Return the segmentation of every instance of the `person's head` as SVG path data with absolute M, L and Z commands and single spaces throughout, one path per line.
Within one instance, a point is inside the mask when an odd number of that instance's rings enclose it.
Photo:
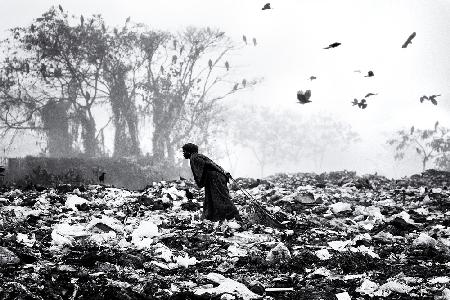
M 198 153 L 198 146 L 192 143 L 188 143 L 184 145 L 183 144 L 182 149 L 184 158 L 189 159 L 193 153 Z

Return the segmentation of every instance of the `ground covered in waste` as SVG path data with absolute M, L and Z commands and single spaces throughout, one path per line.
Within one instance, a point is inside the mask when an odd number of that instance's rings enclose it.
M 450 173 L 430 170 L 398 181 L 375 175 L 356 176 L 353 172 L 279 174 L 260 180 L 241 178 L 230 185 L 231 194 L 243 219 L 214 223 L 201 218 L 203 192 L 189 180 L 156 182 L 141 191 L 133 191 L 98 185 L 81 186 L 61 185 L 50 188 L 37 186 L 25 188 L 3 187 L 0 192 L 0 299 L 386 299 L 450 299 Z M 267 218 L 257 207 L 263 207 L 273 218 Z

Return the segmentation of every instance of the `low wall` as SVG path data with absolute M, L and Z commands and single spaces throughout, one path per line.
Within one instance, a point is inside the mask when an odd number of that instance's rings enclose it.
M 64 183 L 79 184 L 92 184 L 99 183 L 99 177 L 102 172 L 106 172 L 104 184 L 135 190 L 141 189 L 150 184 L 154 181 L 167 180 L 178 178 L 179 169 L 162 164 L 145 166 L 124 158 L 57 158 L 35 157 L 28 156 L 23 158 L 7 158 L 5 177 L 3 179 L 3 183 L 12 183 L 20 185 L 31 184 L 51 185 Z

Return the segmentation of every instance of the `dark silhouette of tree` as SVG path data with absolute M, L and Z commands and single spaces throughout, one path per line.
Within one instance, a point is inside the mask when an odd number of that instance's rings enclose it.
M 14 61 L 17 66 L 14 70 L 17 81 L 12 85 L 2 86 L 2 103 L 7 102 L 19 110 L 15 118 L 11 118 L 8 109 L 3 109 L 1 113 L 3 122 L 7 129 L 30 129 L 30 126 L 24 126 L 29 120 L 42 118 L 41 110 L 50 101 L 58 103 L 68 102 L 67 116 L 70 120 L 73 127 L 80 126 L 85 155 L 94 156 L 98 150 L 96 136 L 96 125 L 92 110 L 94 104 L 100 93 L 99 82 L 103 61 L 107 51 L 103 46 L 103 37 L 100 27 L 103 22 L 100 16 L 94 16 L 75 25 L 70 25 L 69 18 L 66 13 L 52 8 L 28 26 L 11 29 L 12 36 L 3 44 L 11 50 L 4 63 Z M 20 111 L 20 107 L 26 106 L 25 102 L 29 104 L 26 111 Z M 31 129 L 38 129 L 33 125 Z M 22 99 L 25 94 L 27 99 Z

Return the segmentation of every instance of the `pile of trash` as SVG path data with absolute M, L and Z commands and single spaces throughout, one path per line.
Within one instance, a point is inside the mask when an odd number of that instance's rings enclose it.
M 231 194 L 241 214 L 242 220 L 211 222 L 201 218 L 203 190 L 197 189 L 193 182 L 184 180 L 155 182 L 142 191 L 132 191 L 99 185 L 61 186 L 56 188 L 27 190 L 4 188 L 0 194 L 0 299 L 342 299 L 425 299 L 450 299 L 450 192 L 447 187 L 448 174 L 430 171 L 400 180 L 392 180 L 376 175 L 357 176 L 354 172 L 343 171 L 320 174 L 307 173 L 279 174 L 260 180 L 240 178 L 230 185 Z M 252 210 L 255 200 L 283 227 L 273 227 L 254 217 Z

